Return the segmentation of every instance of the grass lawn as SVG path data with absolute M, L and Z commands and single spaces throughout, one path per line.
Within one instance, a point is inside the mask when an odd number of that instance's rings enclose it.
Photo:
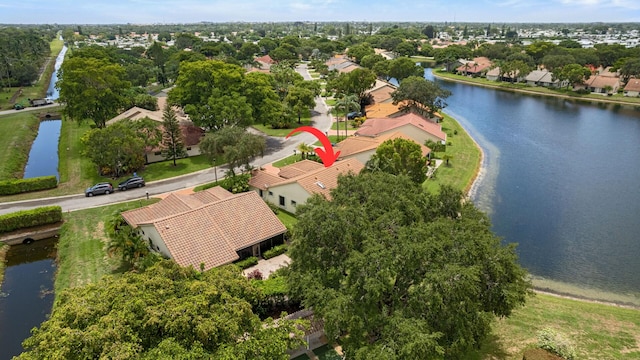
M 287 157 L 272 163 L 273 166 L 278 168 L 286 166 L 302 160 L 302 155 L 298 154 L 296 155 L 291 155 Z
M 537 332 L 545 328 L 551 328 L 574 344 L 577 354 L 576 359 L 640 359 L 640 311 L 632 309 L 568 299 L 542 294 L 538 294 L 528 300 L 526 306 L 514 312 L 511 317 L 496 320 L 493 325 L 493 336 L 483 345 L 481 350 L 466 358 L 470 360 L 491 359 L 522 359 L 522 354 L 527 348 L 536 346 Z
M 3 150 L 0 154 L 0 179 L 22 178 L 25 165 L 28 159 L 28 154 L 38 131 L 39 121 L 34 112 L 17 112 L 17 113 L 5 116 L 0 119 L 0 144 L 3 144 Z
M 56 294 L 63 289 L 82 285 L 98 281 L 103 275 L 123 272 L 127 270 L 118 257 L 109 257 L 106 251 L 107 237 L 105 233 L 105 220 L 117 210 L 126 210 L 141 207 L 159 201 L 156 199 L 141 200 L 72 212 L 64 214 L 64 222 L 59 239 L 57 260 L 58 268 L 54 285 Z
M 3 282 L 5 265 L 5 259 L 6 253 L 9 249 L 9 246 L 4 244 L 5 243 L 0 243 L 0 294 L 1 292 L 1 286 Z
M 339 121 L 341 122 L 333 122 L 331 128 L 333 130 L 344 130 L 344 121 Z M 347 129 L 350 130 L 356 130 L 359 128 L 355 126 L 355 122 L 353 120 L 349 120 Z
M 287 129 L 272 129 L 270 125 L 255 124 L 251 126 L 261 132 L 269 136 L 280 137 L 286 137 L 290 132 L 298 127 L 303 126 L 312 126 L 312 122 L 310 116 L 301 118 L 301 124 L 298 124 L 297 121 L 293 123 L 291 128 Z M 292 135 L 295 136 L 299 134 L 299 132 Z
M 326 99 L 325 102 L 327 106 L 336 106 L 334 105 L 338 102 L 337 101 L 336 99 Z
M 446 149 L 446 154 L 452 157 L 449 161 L 449 167 L 443 162 L 435 173 L 435 177 L 427 180 L 423 183 L 423 187 L 428 191 L 433 193 L 438 191 L 441 185 L 449 185 L 466 193 L 469 189 L 471 185 L 476 173 L 481 165 L 480 150 L 472 139 L 457 121 L 445 114 L 443 114 L 445 118 L 442 123 L 442 130 L 448 134 L 447 139 L 447 143 L 451 142 L 451 145 L 447 145 Z M 441 158 L 445 153 L 434 153 L 436 157 Z M 456 130 L 458 135 L 453 135 Z
M 297 218 L 292 214 L 288 212 L 281 209 L 279 209 L 279 211 L 277 215 L 278 219 L 289 229 L 292 229 L 294 225 L 298 222 Z
M 337 136 L 339 135 L 329 135 L 328 137 L 331 143 L 334 144 L 335 144 L 345 138 L 343 135 Z M 319 141 L 317 141 L 312 145 L 317 146 L 322 146 L 322 143 Z

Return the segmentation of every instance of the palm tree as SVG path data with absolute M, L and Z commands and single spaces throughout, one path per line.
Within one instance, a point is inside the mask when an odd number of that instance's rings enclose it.
M 358 96 L 354 94 L 350 94 L 348 95 L 343 95 L 342 97 L 338 98 L 335 105 L 335 109 L 344 113 L 345 125 L 345 138 L 347 137 L 348 123 L 348 118 L 347 120 L 348 113 L 352 110 L 360 111 L 360 105 Z M 339 131 L 339 125 L 338 128 Z
M 297 149 L 300 151 L 302 155 L 302 159 L 305 159 L 305 154 L 307 154 L 306 158 L 308 158 L 308 154 L 314 151 L 315 148 L 312 146 L 305 143 L 302 143 L 298 145 Z

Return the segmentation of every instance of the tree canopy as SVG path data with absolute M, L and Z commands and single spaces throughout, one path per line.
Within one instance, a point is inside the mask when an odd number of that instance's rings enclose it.
M 506 316 L 525 302 L 529 287 L 526 272 L 518 265 L 514 245 L 504 246 L 492 232 L 489 219 L 469 202 L 461 202 L 461 193 L 445 186 L 437 196 L 426 193 L 407 177 L 377 172 L 341 177 L 330 201 L 318 196 L 311 197 L 306 205 L 298 208 L 298 219 L 289 253 L 292 259 L 288 283 L 292 292 L 325 321 L 325 331 L 330 339 L 339 339 L 348 357 L 354 359 L 458 359 L 480 343 L 490 333 L 490 324 L 494 316 Z
M 413 111 L 426 117 L 430 117 L 434 113 L 447 106 L 445 99 L 452 94 L 450 91 L 441 88 L 434 82 L 418 76 L 410 76 L 403 80 L 395 91 L 391 94 L 394 104 L 398 104 L 402 103 L 401 110 L 406 111 Z
M 403 174 L 408 176 L 416 183 L 421 184 L 426 180 L 427 160 L 422 154 L 421 146 L 410 140 L 399 138 L 388 140 L 380 144 L 366 165 L 367 171 L 380 171 L 395 175 Z
M 118 64 L 111 63 L 105 60 L 89 57 L 75 56 L 65 60 L 60 68 L 58 76 L 60 80 L 55 85 L 60 90 L 59 102 L 66 104 L 62 111 L 72 119 L 81 122 L 89 119 L 94 121 L 97 127 L 101 128 L 105 126 L 106 121 L 115 116 L 126 102 L 126 92 L 132 84 L 125 80 L 125 68 Z
M 156 135 L 154 130 L 142 128 L 135 122 L 128 120 L 123 120 L 101 129 L 98 128 L 87 131 L 81 139 L 84 146 L 83 154 L 89 158 L 98 168 L 98 172 L 102 175 L 112 175 L 119 176 L 123 173 L 130 173 L 139 169 L 145 164 L 145 159 L 144 154 L 146 141 L 149 137 Z
M 182 268 L 173 261 L 163 260 L 141 273 L 129 272 L 119 276 L 105 276 L 97 283 L 62 291 L 57 297 L 57 304 L 50 318 L 32 332 L 32 336 L 23 343 L 27 350 L 18 359 L 40 359 L 47 358 L 70 359 L 105 358 L 130 359 L 156 359 L 160 358 L 195 359 L 209 358 L 224 359 L 290 359 L 286 351 L 302 345 L 302 334 L 293 321 L 281 320 L 276 323 L 268 319 L 263 323 L 251 308 L 261 297 L 261 293 L 243 277 L 234 265 L 201 272 L 188 268 Z

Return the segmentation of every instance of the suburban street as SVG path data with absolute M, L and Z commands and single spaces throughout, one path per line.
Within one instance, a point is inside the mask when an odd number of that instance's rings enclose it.
M 109 204 L 129 201 L 143 198 L 160 194 L 187 188 L 215 181 L 216 175 L 213 167 L 205 170 L 172 178 L 147 183 L 145 187 L 123 191 L 118 191 L 109 195 L 85 197 L 84 193 L 75 195 L 12 202 L 0 203 L 0 214 L 29 209 L 41 206 L 60 205 L 65 212 L 103 206 Z M 288 139 L 267 137 L 267 150 L 264 156 L 257 158 L 250 164 L 256 168 L 273 162 L 293 154 L 298 145 L 303 142 L 309 144 L 314 144 L 318 140 L 312 135 L 306 132 L 302 132 Z M 330 130 L 332 119 L 327 106 L 322 98 L 318 97 L 316 101 L 316 105 L 312 113 L 312 126 L 324 132 Z M 305 63 L 295 68 L 306 79 L 311 80 Z M 217 178 L 222 179 L 229 167 L 225 166 L 218 166 L 217 170 Z

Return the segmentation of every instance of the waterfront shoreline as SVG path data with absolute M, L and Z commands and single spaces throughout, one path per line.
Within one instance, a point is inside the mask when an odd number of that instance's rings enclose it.
M 602 290 L 603 296 L 581 294 L 579 288 L 578 291 L 562 290 L 563 286 L 559 284 L 550 284 L 546 281 L 534 278 L 532 280 L 532 290 L 536 293 L 549 295 L 572 300 L 594 303 L 631 309 L 640 310 L 640 302 L 634 302 L 630 299 L 622 299 L 625 295 Z M 486 166 L 485 161 L 486 157 L 485 152 L 473 135 L 461 122 L 450 114 L 446 114 L 463 129 L 474 143 L 480 153 L 480 157 L 477 162 L 476 169 L 472 178 L 465 188 L 464 192 L 467 202 L 474 196 L 486 170 Z M 610 300 L 602 299 L 608 297 L 619 298 L 615 300 Z M 587 289 L 582 289 L 586 292 L 590 291 Z M 572 287 L 573 284 L 566 284 Z
M 503 91 L 521 93 L 529 95 L 552 97 L 576 101 L 595 103 L 601 103 L 617 105 L 640 107 L 640 102 L 630 102 L 615 100 L 603 97 L 602 99 L 586 97 L 577 97 L 569 95 L 549 93 L 523 89 L 509 88 L 496 85 L 481 83 L 470 81 L 466 81 L 462 79 L 448 77 L 432 71 L 432 75 L 440 80 L 461 83 L 469 85 L 483 87 Z

